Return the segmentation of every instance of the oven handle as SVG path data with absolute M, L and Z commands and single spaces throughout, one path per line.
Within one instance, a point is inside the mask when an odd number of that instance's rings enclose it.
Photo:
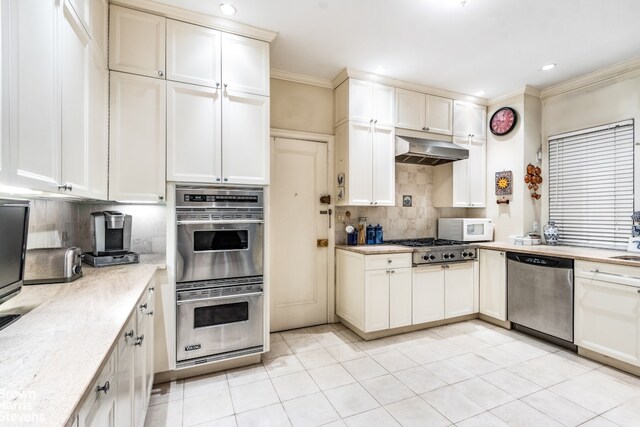
M 218 296 L 202 298 L 193 299 L 181 301 L 177 301 L 176 303 L 178 306 L 183 304 L 190 303 L 206 301 L 211 300 L 217 300 L 232 299 L 246 297 L 259 296 L 263 296 L 265 292 L 261 291 L 262 292 L 257 292 L 247 293 L 232 295 L 222 296 Z
M 176 222 L 178 226 L 183 225 L 203 225 L 210 224 L 214 225 L 235 224 L 264 224 L 264 220 L 183 220 L 179 220 Z

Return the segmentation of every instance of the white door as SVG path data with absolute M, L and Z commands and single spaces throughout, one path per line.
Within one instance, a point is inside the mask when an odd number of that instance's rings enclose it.
M 109 154 L 108 143 L 109 91 L 109 73 L 95 49 L 90 56 L 89 73 L 89 110 L 88 114 L 89 154 L 89 197 L 101 200 L 107 200 L 108 174 L 108 158 Z
M 348 178 L 348 205 L 370 205 L 373 203 L 372 196 L 372 182 L 373 178 L 372 171 L 372 126 L 368 123 L 364 124 L 352 121 L 346 124 L 348 127 L 348 148 L 349 152 L 348 157 L 349 161 Z
M 140 201 L 155 202 L 163 200 L 165 195 L 166 87 L 166 81 L 126 73 L 110 72 L 110 142 L 109 199 L 117 201 Z
M 385 269 L 383 270 L 373 270 L 365 271 L 364 297 L 364 332 L 370 332 L 389 329 L 389 296 L 390 298 L 389 290 L 390 270 Z
M 474 139 L 486 140 L 486 128 L 487 124 L 486 107 L 481 105 L 470 104 L 468 105 L 469 123 L 469 130 Z
M 379 84 L 372 84 L 373 116 L 374 124 L 378 126 L 393 126 L 394 122 L 395 88 Z
M 454 101 L 453 110 L 453 125 L 454 135 L 463 138 L 467 138 L 471 134 L 470 129 L 469 108 L 469 103 L 462 101 Z
M 351 78 L 349 81 L 349 93 L 348 97 L 349 109 L 349 120 L 353 120 L 361 122 L 372 123 L 373 119 L 373 114 L 372 83 Z
M 327 323 L 328 247 L 318 247 L 317 239 L 328 239 L 329 232 L 334 232 L 329 227 L 329 217 L 319 212 L 330 207 L 320 203 L 320 197 L 329 193 L 327 144 L 317 142 L 275 138 L 271 145 L 271 158 L 270 215 L 271 219 L 270 238 L 271 330 L 276 331 Z
M 395 206 L 395 152 L 394 129 L 377 126 L 374 126 L 372 145 L 372 196 L 373 204 L 379 206 Z
M 445 297 L 444 282 L 444 269 L 439 265 L 432 266 L 418 267 L 413 268 L 412 291 L 412 325 L 444 319 L 444 301 Z
M 118 358 L 116 376 L 116 426 L 123 426 L 132 425 L 133 419 L 133 362 L 135 334 L 135 316 L 132 316 L 128 322 L 118 341 L 117 350 Z M 132 336 L 124 334 L 132 334 Z
M 145 405 L 146 399 L 145 395 L 146 391 L 146 386 L 145 382 L 146 376 L 146 356 L 148 343 L 145 337 L 148 335 L 146 328 L 147 324 L 145 315 L 136 310 L 132 316 L 136 316 L 136 329 L 134 338 L 136 341 L 134 345 L 133 366 L 133 410 L 134 426 L 139 427 L 143 427 L 146 414 L 146 409 Z
M 109 35 L 109 69 L 158 78 L 164 78 L 165 70 L 165 31 L 166 19 L 163 17 L 113 5 L 110 6 Z
M 396 89 L 396 112 L 397 110 L 395 127 L 417 130 L 424 130 L 426 113 L 425 106 L 425 94 L 418 92 L 402 89 Z
M 222 167 L 223 183 L 234 184 L 268 185 L 269 181 L 269 101 L 268 97 L 233 91 L 224 88 L 223 95 L 222 155 Z
M 222 33 L 222 77 L 224 86 L 232 91 L 239 91 L 256 95 L 269 96 L 270 88 L 269 43 L 236 35 L 226 33 Z
M 390 270 L 389 295 L 389 328 L 395 328 L 410 325 L 412 324 L 412 268 L 398 268 Z
M 468 198 L 469 206 L 474 207 L 486 207 L 486 142 L 481 140 L 472 139 L 468 146 L 469 150 L 468 169 Z
M 12 96 L 10 100 L 11 122 L 10 126 L 12 174 L 17 184 L 29 188 L 53 192 L 57 192 L 60 178 L 60 118 L 59 111 L 60 99 L 58 74 L 57 42 L 56 37 L 59 13 L 55 0 L 14 0 L 10 2 L 11 14 L 11 55 L 12 69 L 10 75 Z
M 101 64 L 107 69 L 108 45 L 108 12 L 109 14 L 108 0 L 91 0 L 90 5 L 90 33 L 94 49 L 98 52 Z
M 221 33 L 216 30 L 169 19 L 167 23 L 167 79 L 180 82 L 212 87 L 218 87 L 222 84 L 221 77 L 220 51 L 221 47 Z
M 453 207 L 469 207 L 469 165 L 470 159 L 465 159 L 463 160 L 459 160 L 452 163 L 453 201 Z M 469 143 L 470 137 L 462 138 L 454 138 L 454 143 L 455 143 L 469 149 L 471 155 L 471 144 Z M 481 181 L 485 181 L 484 176 Z
M 452 135 L 453 131 L 453 100 L 436 96 L 426 95 L 426 126 L 428 131 L 441 134 Z
M 88 131 L 89 95 L 88 97 L 89 81 L 88 75 L 90 55 L 89 36 L 82 24 L 69 4 L 65 2 L 63 6 L 63 18 L 60 29 L 61 101 L 61 110 L 62 126 L 61 131 L 62 153 L 62 182 L 72 188 L 71 194 L 90 197 L 89 178 L 89 165 L 90 147 Z
M 474 313 L 474 285 L 473 262 L 464 262 L 466 263 L 450 264 L 445 266 L 445 318 L 455 317 Z
M 506 306 L 507 302 L 506 295 L 506 260 L 504 252 L 491 250 L 481 249 L 479 258 L 480 270 L 480 313 L 490 316 L 499 320 L 506 321 Z
M 221 139 L 221 107 L 220 90 L 212 88 L 168 81 L 167 86 L 167 180 L 172 181 L 187 182 L 220 183 L 222 178 Z

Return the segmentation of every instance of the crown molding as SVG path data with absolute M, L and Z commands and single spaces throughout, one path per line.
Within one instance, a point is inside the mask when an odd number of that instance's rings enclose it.
M 568 93 L 606 85 L 635 77 L 640 76 L 640 57 L 638 57 L 627 61 L 609 66 L 581 76 L 544 88 L 541 92 L 541 98 L 544 99 Z
M 509 93 L 496 98 L 493 98 L 488 101 L 488 106 L 492 106 L 497 104 L 501 104 L 510 99 L 519 96 L 530 95 L 540 99 L 541 95 L 541 90 L 535 88 L 527 85 L 524 86 L 524 87 Z
M 183 9 L 175 6 L 163 4 L 150 0 L 110 0 L 108 3 L 151 13 L 169 18 L 187 22 L 243 36 L 268 42 L 272 42 L 277 35 L 277 32 L 272 31 L 237 22 L 227 19 L 215 16 Z
M 270 72 L 270 77 L 274 79 L 282 80 L 287 81 L 326 88 L 333 89 L 334 87 L 331 80 L 328 80 L 312 76 L 305 75 L 293 73 L 281 70 L 271 69 Z
M 353 78 L 376 82 L 397 88 L 415 91 L 456 100 L 469 101 L 481 105 L 488 105 L 487 99 L 460 93 L 445 90 L 417 84 L 395 79 L 388 77 L 347 68 L 345 68 L 331 81 L 334 88 L 340 85 L 348 78 Z

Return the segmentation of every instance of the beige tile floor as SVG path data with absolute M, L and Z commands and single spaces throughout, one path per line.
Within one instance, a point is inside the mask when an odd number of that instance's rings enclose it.
M 628 375 L 516 332 L 502 329 L 478 320 L 474 320 L 367 342 L 363 341 L 339 323 L 271 334 L 271 352 L 265 355 L 261 364 L 190 379 L 157 385 L 153 389 L 146 425 L 152 427 L 171 426 L 398 426 L 521 427 L 574 426 L 597 427 L 640 426 L 640 378 Z

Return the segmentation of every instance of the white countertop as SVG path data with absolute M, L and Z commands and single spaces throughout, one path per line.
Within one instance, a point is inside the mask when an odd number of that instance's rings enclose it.
M 84 277 L 70 283 L 45 285 L 25 286 L 19 295 L 0 305 L 0 314 L 21 313 L 22 317 L 12 324 L 0 331 L 0 426 L 34 425 L 57 426 L 65 425 L 76 409 L 86 391 L 95 380 L 101 367 L 156 270 L 163 267 L 165 258 L 142 256 L 142 263 L 95 269 L 83 263 Z
M 635 253 L 626 251 L 591 248 L 567 246 L 537 245 L 515 245 L 503 242 L 487 242 L 475 244 L 480 248 L 499 250 L 511 252 L 517 252 L 534 254 L 589 261 L 640 267 L 640 262 L 636 261 L 615 259 L 610 258 L 616 256 L 633 255 L 640 256 L 640 253 Z
M 412 253 L 414 248 L 406 246 L 394 245 L 381 244 L 379 245 L 360 245 L 356 246 L 350 245 L 336 245 L 336 249 L 339 249 L 361 254 L 368 255 L 382 254 L 405 253 Z

